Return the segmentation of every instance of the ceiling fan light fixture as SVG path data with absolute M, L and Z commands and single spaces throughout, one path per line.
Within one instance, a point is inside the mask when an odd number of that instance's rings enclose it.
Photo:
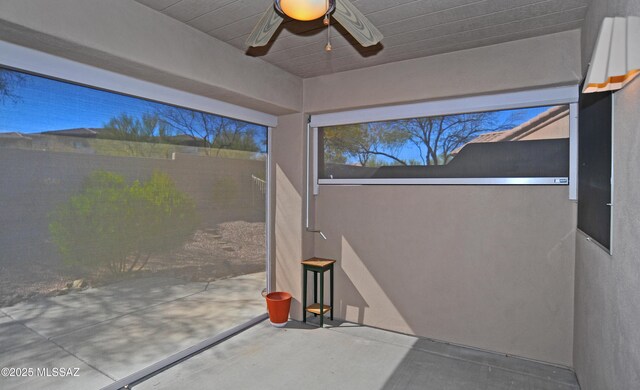
M 247 38 L 246 43 L 247 47 L 261 47 L 267 45 L 274 36 L 287 16 L 297 20 L 306 21 L 324 18 L 323 24 L 329 27 L 331 18 L 338 23 L 363 47 L 369 47 L 377 44 L 384 38 L 379 30 L 348 0 L 274 0 L 259 20 Z
M 275 0 L 275 5 L 277 10 L 294 19 L 304 21 L 314 20 L 324 16 L 335 8 L 335 0 Z

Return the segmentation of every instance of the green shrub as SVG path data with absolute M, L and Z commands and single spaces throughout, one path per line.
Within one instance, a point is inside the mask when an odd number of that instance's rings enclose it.
M 179 191 L 173 182 L 166 174 L 155 172 L 149 180 L 142 182 L 137 180 L 130 184 L 125 181 L 124 177 L 116 173 L 99 170 L 94 172 L 86 179 L 81 191 L 51 213 L 49 228 L 53 242 L 57 245 L 65 264 L 83 266 L 91 268 L 106 269 L 115 274 L 141 270 L 153 254 L 162 253 L 180 246 L 193 234 L 197 226 L 197 218 L 194 203 L 187 195 Z

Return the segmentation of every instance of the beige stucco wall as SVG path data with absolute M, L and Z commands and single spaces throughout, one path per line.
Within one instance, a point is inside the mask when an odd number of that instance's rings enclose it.
M 638 108 L 640 100 L 640 79 L 636 79 L 624 89 L 615 94 L 614 151 L 614 183 L 613 194 L 611 256 L 592 242 L 588 242 L 582 233 L 578 233 L 576 245 L 576 282 L 574 367 L 583 390 L 611 389 L 618 390 L 637 388 L 640 381 L 640 238 L 640 177 L 637 170 L 640 165 L 640 117 Z
M 304 232 L 304 114 L 281 115 L 272 139 L 273 179 L 273 247 L 277 289 L 293 292 L 292 317 L 300 317 L 301 278 L 300 259 L 314 255 L 338 258 L 336 281 L 337 316 L 382 327 L 563 364 L 571 364 L 573 305 L 573 250 L 576 205 L 568 201 L 567 187 L 323 187 L 317 201 L 316 220 L 330 239 L 325 241 Z M 300 112 L 318 112 L 575 83 L 580 79 L 579 32 L 573 31 L 486 47 L 302 80 L 130 0 L 9 0 L 0 2 L 0 39 L 26 46 L 157 83 L 279 115 Z
M 568 187 L 416 186 L 321 186 L 316 203 L 316 223 L 330 239 L 314 238 L 315 256 L 336 258 L 336 317 L 380 327 L 565 365 L 572 365 L 573 299 L 576 205 L 568 199 Z M 580 74 L 579 32 L 571 31 L 526 40 L 342 73 L 304 80 L 304 106 L 307 111 L 314 112 L 408 102 L 412 101 L 576 83 Z M 300 288 L 298 279 L 279 285 L 284 288 Z
M 576 30 L 506 43 L 388 64 L 312 78 L 304 80 L 304 111 L 314 113 L 416 101 L 525 89 L 535 87 L 575 84 L 580 81 L 580 32 Z
M 305 233 L 304 226 L 304 173 L 305 161 L 304 146 L 306 142 L 304 129 L 306 121 L 301 113 L 278 117 L 278 128 L 273 130 L 273 135 L 271 147 L 272 171 L 272 209 L 274 220 L 272 248 L 272 266 L 275 271 L 275 290 L 290 292 L 293 296 L 291 311 L 291 317 L 301 320 L 301 271 L 300 260 L 313 256 L 312 233 Z
M 300 111 L 302 99 L 302 80 L 260 59 L 247 56 L 237 49 L 169 17 L 131 0 L 2 0 L 0 4 L 0 39 L 156 83 L 278 115 Z
M 520 140 L 535 140 L 548 139 L 567 138 L 569 137 L 570 127 L 569 116 L 567 112 L 565 115 L 537 130 L 519 139 Z
M 638 388 L 640 381 L 640 272 L 640 196 L 640 177 L 638 170 L 640 159 L 640 78 L 614 94 L 613 154 L 614 158 L 611 256 L 592 242 L 588 242 L 583 234 L 578 232 L 576 244 L 576 279 L 574 365 L 582 390 L 618 390 Z M 585 65 L 589 61 L 602 18 L 606 16 L 635 15 L 640 17 L 640 2 L 635 0 L 593 0 L 589 9 L 583 31 L 583 58 Z
M 339 259 L 336 275 L 337 316 L 346 320 L 566 365 L 571 365 L 574 247 L 576 206 L 568 201 L 568 187 L 428 186 L 321 187 L 317 208 L 317 222 L 330 240 L 315 240 L 317 255 Z

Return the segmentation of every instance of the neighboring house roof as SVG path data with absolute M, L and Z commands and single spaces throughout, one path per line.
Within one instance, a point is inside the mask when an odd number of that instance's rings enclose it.
M 534 133 L 543 129 L 553 123 L 565 117 L 569 114 L 569 107 L 565 105 L 550 108 L 527 121 L 512 129 L 492 132 L 482 134 L 464 145 L 456 149 L 452 154 L 454 156 L 459 153 L 462 148 L 471 143 L 486 143 L 508 141 L 516 141 L 530 136 Z
M 67 136 L 86 138 L 97 138 L 99 134 L 109 130 L 104 128 L 73 128 L 71 129 L 67 129 L 44 131 L 39 133 L 44 135 Z M 178 144 L 184 145 L 197 144 L 201 141 L 192 135 L 182 134 L 172 136 L 167 136 L 166 139 Z
M 39 133 L 42 134 L 50 135 L 67 136 L 79 137 L 88 138 L 96 138 L 99 133 L 105 129 L 99 128 L 74 128 L 72 129 L 67 129 L 46 131 Z

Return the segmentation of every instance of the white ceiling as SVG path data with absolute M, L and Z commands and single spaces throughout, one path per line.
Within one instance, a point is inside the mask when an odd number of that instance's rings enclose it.
M 371 48 L 363 48 L 338 25 L 331 29 L 333 51 L 328 53 L 323 50 L 327 39 L 327 31 L 320 20 L 309 22 L 286 20 L 267 47 L 247 51 L 244 42 L 254 26 L 267 7 L 272 6 L 273 0 L 135 0 L 167 15 L 262 59 L 304 78 L 414 58 L 483 46 L 579 28 L 584 17 L 589 0 L 352 0 L 353 4 L 378 27 L 385 37 L 380 44 Z

